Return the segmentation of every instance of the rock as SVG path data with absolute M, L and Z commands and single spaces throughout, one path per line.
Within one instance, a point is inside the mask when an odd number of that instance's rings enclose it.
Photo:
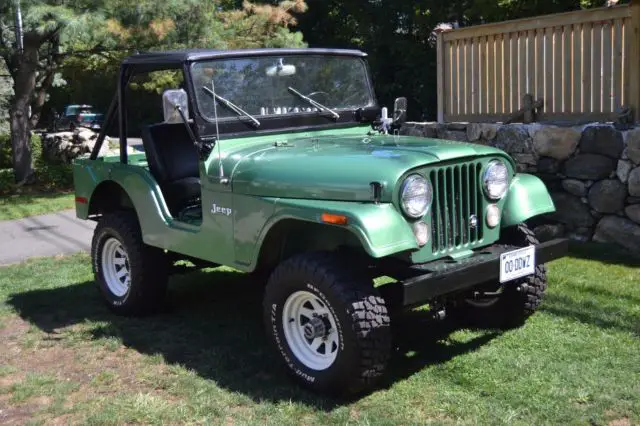
M 445 125 L 447 130 L 458 131 L 462 131 L 466 132 L 469 124 L 468 122 L 450 122 L 452 123 L 448 123 Z
M 624 142 L 622 133 L 611 126 L 607 125 L 594 125 L 586 128 L 582 133 L 579 146 L 581 153 L 600 154 L 615 159 L 619 159 L 624 148 Z
M 77 139 L 80 143 L 88 141 L 97 138 L 97 134 L 91 130 L 85 129 L 80 131 L 77 135 Z
M 598 212 L 594 210 L 591 210 L 591 214 L 594 218 L 598 220 L 602 218 L 604 216 L 603 214 Z
M 424 123 L 408 122 L 403 125 L 400 131 L 400 134 L 410 136 L 422 137 L 433 138 L 437 138 L 438 135 L 437 130 L 437 123 L 429 123 L 431 122 Z
M 532 154 L 514 154 L 513 157 L 516 162 L 522 164 L 535 166 L 537 163 L 536 157 Z
M 500 127 L 497 133 L 494 146 L 512 155 L 525 153 L 530 154 L 534 153 L 533 149 L 532 142 L 527 129 L 524 125 L 518 124 L 511 124 Z
M 555 174 L 559 172 L 560 168 L 560 163 L 556 160 L 552 158 L 548 157 L 543 157 L 538 160 L 537 168 L 539 173 Z
M 586 187 L 589 188 L 595 183 L 595 182 L 591 180 L 586 180 L 588 181 L 584 181 Z
M 614 171 L 617 165 L 616 161 L 610 158 L 601 155 L 593 154 L 581 154 L 565 162 L 564 173 L 567 177 L 581 179 L 598 180 L 607 178 L 613 170 Z
M 556 211 L 549 216 L 554 220 L 562 223 L 573 229 L 590 227 L 595 224 L 595 220 L 591 215 L 589 207 L 583 203 L 578 197 L 563 192 L 551 194 L 556 208 Z
M 569 234 L 568 236 L 571 240 L 579 242 L 587 242 L 591 240 L 593 236 L 593 230 L 590 228 L 579 228 Z
M 544 242 L 563 237 L 565 232 L 565 227 L 561 224 L 545 224 L 539 226 L 534 229 L 536 236 L 540 242 Z
M 478 123 L 471 123 L 466 127 L 468 141 L 473 142 L 474 142 L 482 138 L 482 124 Z
M 573 179 L 567 179 L 562 181 L 562 186 L 564 190 L 573 195 L 580 197 L 584 197 L 587 193 L 587 188 L 584 182 L 579 180 Z
M 621 182 L 625 183 L 628 181 L 629 175 L 633 167 L 631 162 L 624 160 L 619 160 L 618 162 L 617 169 L 616 173 Z
M 491 141 L 495 139 L 498 131 L 501 126 L 501 125 L 490 123 L 486 123 L 482 124 L 482 138 L 488 141 Z
M 640 204 L 640 197 L 627 197 L 627 201 L 626 199 L 627 204 Z
M 636 165 L 640 165 L 640 128 L 627 132 L 626 139 L 627 145 L 626 152 L 626 156 L 633 161 Z
M 464 142 L 468 142 L 467 138 L 467 134 L 466 131 L 452 130 L 443 130 L 439 135 L 440 139 L 456 141 Z
M 606 216 L 598 223 L 594 237 L 594 241 L 605 243 L 615 243 L 627 249 L 636 255 L 640 254 L 640 225 L 639 225 L 628 219 L 615 216 Z
M 626 207 L 625 212 L 626 216 L 633 221 L 639 224 L 640 224 L 640 204 L 637 204 Z
M 629 195 L 636 197 L 640 197 L 640 167 L 637 167 L 630 172 L 628 181 L 629 191 Z
M 537 154 L 541 156 L 551 157 L 557 160 L 565 160 L 571 156 L 576 150 L 580 141 L 581 134 L 578 130 L 571 128 L 564 128 L 552 126 L 547 126 L 539 129 L 533 138 L 533 146 Z
M 589 189 L 588 198 L 590 204 L 593 209 L 601 213 L 614 213 L 624 208 L 625 202 L 627 195 L 627 189 L 625 185 L 618 180 L 603 180 L 596 183 Z

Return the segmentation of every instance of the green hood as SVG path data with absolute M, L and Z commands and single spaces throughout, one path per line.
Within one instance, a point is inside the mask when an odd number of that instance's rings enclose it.
M 230 177 L 234 192 L 248 195 L 291 198 L 354 201 L 372 201 L 371 182 L 380 182 L 383 186 L 382 202 L 390 202 L 396 184 L 410 170 L 430 164 L 483 156 L 499 156 L 511 161 L 503 151 L 482 145 L 406 136 L 363 136 L 364 132 L 358 135 L 326 134 L 315 136 L 299 135 L 281 135 L 277 137 L 247 139 L 234 147 L 234 141 L 223 141 L 225 173 Z

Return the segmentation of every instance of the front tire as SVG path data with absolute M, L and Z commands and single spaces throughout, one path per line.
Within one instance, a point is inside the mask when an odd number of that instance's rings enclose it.
M 369 390 L 383 374 L 390 354 L 391 342 L 390 320 L 384 300 L 363 276 L 354 274 L 344 260 L 329 254 L 317 253 L 297 256 L 282 263 L 271 276 L 265 290 L 264 307 L 264 320 L 268 337 L 291 375 L 299 382 L 312 390 L 324 393 L 346 395 Z
M 477 287 L 474 291 L 487 291 L 499 293 L 499 296 L 473 298 L 470 294 L 465 294 L 455 300 L 447 309 L 450 315 L 473 326 L 480 326 L 504 328 L 512 328 L 522 326 L 527 319 L 537 311 L 541 304 L 547 287 L 546 267 L 543 263 L 536 266 L 534 274 L 506 284 L 495 283 L 487 283 Z M 500 243 L 521 247 L 540 244 L 533 231 L 524 223 L 510 228 L 504 229 Z
M 134 212 L 123 211 L 104 215 L 98 223 L 94 231 L 91 254 L 95 280 L 104 299 L 110 309 L 119 315 L 145 315 L 157 310 L 162 306 L 167 287 L 168 263 L 162 250 L 144 244 L 137 218 Z

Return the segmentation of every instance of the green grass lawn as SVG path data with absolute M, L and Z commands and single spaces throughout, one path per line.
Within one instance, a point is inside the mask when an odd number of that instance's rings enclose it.
M 116 318 L 105 309 L 93 285 L 89 258 L 85 254 L 56 259 L 42 259 L 0 269 L 0 422 L 115 424 L 131 423 L 174 424 L 383 424 L 606 424 L 624 425 L 640 423 L 640 264 L 604 247 L 580 251 L 550 265 L 550 288 L 543 309 L 522 328 L 505 332 L 457 329 L 451 322 L 434 323 L 416 313 L 397 325 L 395 349 L 388 376 L 378 391 L 351 401 L 338 401 L 310 394 L 288 381 L 276 358 L 267 350 L 261 324 L 261 290 L 238 273 L 224 268 L 172 278 L 167 313 L 147 319 Z M 596 254 L 599 260 L 588 260 L 585 256 Z
M 25 194 L 0 196 L 0 220 L 8 220 L 49 213 L 51 213 L 75 207 L 73 193 L 66 193 L 41 194 Z

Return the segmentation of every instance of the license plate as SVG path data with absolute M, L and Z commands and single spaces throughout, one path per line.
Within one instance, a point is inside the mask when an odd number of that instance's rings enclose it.
M 502 254 L 500 260 L 500 282 L 502 283 L 514 280 L 523 277 L 534 274 L 536 265 L 535 260 L 535 246 L 531 246 L 524 248 Z

